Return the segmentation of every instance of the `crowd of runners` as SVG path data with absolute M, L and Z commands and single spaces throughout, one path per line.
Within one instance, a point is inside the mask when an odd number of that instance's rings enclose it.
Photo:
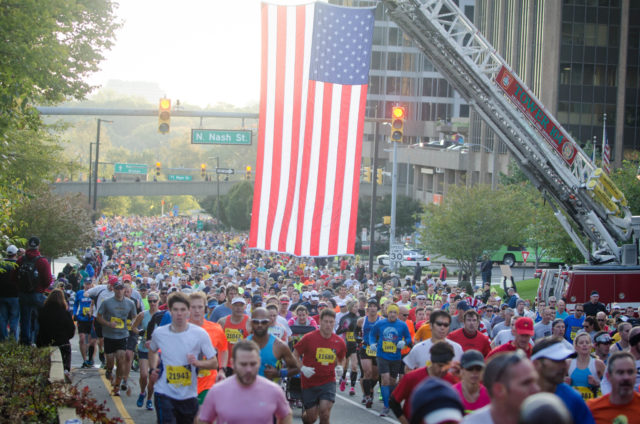
M 530 304 L 511 289 L 501 297 L 489 283 L 470 294 L 433 274 L 400 276 L 382 269 L 370 274 L 357 258 L 299 258 L 248 249 L 246 234 L 198 230 L 195 220 L 177 217 L 105 218 L 96 223 L 96 244 L 84 253 L 81 267 L 69 266 L 49 285 L 44 275 L 37 294 L 49 293 L 44 306 L 58 304 L 70 311 L 75 322 L 84 369 L 101 364 L 113 395 L 137 395 L 137 407 L 148 409 L 160 423 L 253 423 L 292 422 L 292 408 L 301 408 L 303 423 L 329 422 L 337 391 L 356 397 L 365 409 L 374 409 L 382 416 L 395 416 L 402 423 L 585 423 L 632 423 L 640 417 L 640 321 L 634 309 L 601 304 L 595 291 L 589 303 L 567 309 L 563 298 Z M 35 320 L 32 310 L 22 342 L 61 346 L 66 370 L 70 367 L 69 328 L 59 320 Z M 4 300 L 14 293 L 3 289 L 0 300 L 2 338 L 16 337 L 18 325 L 4 314 Z M 6 252 L 9 260 L 24 261 L 23 256 L 40 258 L 36 241 L 24 252 L 11 245 Z M 131 369 L 139 373 L 137 381 L 132 381 Z

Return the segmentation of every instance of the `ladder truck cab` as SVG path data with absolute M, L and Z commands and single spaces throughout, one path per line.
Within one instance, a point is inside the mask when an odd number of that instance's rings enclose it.
M 632 216 L 625 196 L 602 169 L 597 167 L 555 118 L 543 105 L 452 0 L 382 0 L 390 17 L 407 36 L 426 54 L 437 69 L 460 94 L 506 146 L 522 171 L 542 194 L 553 209 L 555 215 L 589 265 L 575 266 L 569 270 L 547 270 L 542 278 L 539 293 L 540 298 L 546 300 L 552 288 L 556 297 L 560 292 L 569 304 L 587 301 L 590 290 L 597 290 L 601 295 L 601 302 L 633 303 L 640 302 L 640 270 L 638 258 L 638 238 L 640 234 L 640 217 Z M 547 276 L 557 273 L 556 281 Z M 589 240 L 586 244 L 580 234 Z

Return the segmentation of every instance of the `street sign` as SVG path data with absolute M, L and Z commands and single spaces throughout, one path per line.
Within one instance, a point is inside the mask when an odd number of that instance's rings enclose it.
M 168 180 L 171 181 L 192 181 L 193 179 L 194 178 L 190 175 L 170 175 L 172 174 L 168 175 Z
M 146 175 L 148 172 L 148 166 L 143 164 L 134 164 L 118 163 L 114 163 L 114 172 L 117 173 L 131 174 L 142 175 Z
M 523 262 L 526 263 L 529 256 L 530 252 L 526 251 L 522 251 Z
M 206 144 L 229 145 L 252 145 L 252 132 L 249 130 L 227 130 L 205 129 L 192 129 L 191 136 L 191 144 Z
M 233 174 L 235 173 L 234 169 L 228 168 L 216 168 L 216 174 Z
M 391 247 L 390 256 L 389 254 L 389 259 L 391 263 L 398 263 L 402 262 L 403 258 L 403 245 L 401 244 L 393 244 Z

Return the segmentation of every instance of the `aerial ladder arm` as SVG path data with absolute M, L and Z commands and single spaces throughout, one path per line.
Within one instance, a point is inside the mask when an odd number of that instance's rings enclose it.
M 572 220 L 583 234 L 589 238 L 597 249 L 590 254 L 581 241 L 575 244 L 590 262 L 599 263 L 612 261 L 620 263 L 622 256 L 621 244 L 630 239 L 633 232 L 631 216 L 625 197 L 602 170 L 596 167 L 578 145 L 511 69 L 490 44 L 451 0 L 382 0 L 391 18 L 419 47 L 461 95 L 465 98 L 506 145 L 525 174 L 539 190 L 543 190 L 553 205 L 555 214 L 574 241 L 580 240 L 566 220 L 564 214 Z

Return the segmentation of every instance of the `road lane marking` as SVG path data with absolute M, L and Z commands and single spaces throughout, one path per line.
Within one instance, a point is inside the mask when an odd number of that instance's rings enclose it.
M 396 420 L 392 419 L 388 417 L 383 417 L 379 416 L 380 412 L 373 409 L 366 408 L 366 407 L 340 394 L 336 393 L 336 396 L 340 398 L 344 401 L 350 403 L 363 410 L 366 411 L 379 418 L 387 421 L 391 423 L 397 424 L 399 422 Z
M 131 417 L 125 407 L 120 396 L 115 396 L 112 394 L 113 388 L 110 381 L 106 378 L 104 369 L 100 369 L 99 373 L 103 382 L 109 393 L 109 395 L 112 399 L 117 409 L 125 423 L 135 424 L 134 420 Z

